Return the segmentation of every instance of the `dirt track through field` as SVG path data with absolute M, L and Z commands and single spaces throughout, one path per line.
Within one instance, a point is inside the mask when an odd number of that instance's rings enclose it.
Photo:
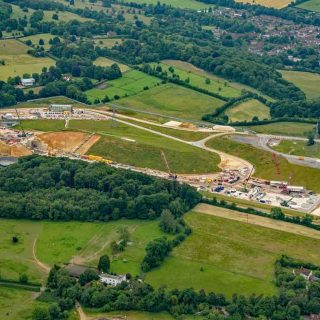
M 33 246 L 32 253 L 33 251 L 33 257 L 35 262 L 42 270 L 48 274 L 50 271 L 50 267 L 44 263 L 39 260 L 38 259 L 36 255 L 36 247 L 37 237 L 34 241 Z
M 205 204 L 198 204 L 193 210 L 193 211 L 210 215 L 228 219 L 238 221 L 272 229 L 291 233 L 316 239 L 320 239 L 320 232 L 316 230 L 306 227 L 294 224 L 268 218 L 243 213 L 227 209 Z

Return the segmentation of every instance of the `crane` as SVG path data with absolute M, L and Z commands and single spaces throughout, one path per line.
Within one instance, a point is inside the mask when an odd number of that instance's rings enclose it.
M 161 155 L 164 161 L 167 168 L 168 174 L 169 174 L 169 178 L 172 179 L 176 180 L 177 179 L 177 175 L 176 174 L 171 172 L 167 159 L 164 152 L 161 149 Z
M 24 137 L 26 137 L 26 132 L 25 132 L 22 124 L 21 121 L 19 113 L 16 107 L 15 106 L 15 111 L 20 124 L 22 130 L 22 134 L 19 136 Z

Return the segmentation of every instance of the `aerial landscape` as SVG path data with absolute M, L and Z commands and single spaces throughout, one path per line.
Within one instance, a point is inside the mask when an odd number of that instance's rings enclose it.
M 244 320 L 320 320 L 320 0 L 0 0 L 0 320 Z

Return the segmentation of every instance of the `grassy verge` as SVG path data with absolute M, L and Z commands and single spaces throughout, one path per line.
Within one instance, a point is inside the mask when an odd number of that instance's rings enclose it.
M 279 145 L 272 147 L 274 150 L 287 154 L 301 156 L 311 157 L 315 157 L 319 158 L 320 156 L 320 152 L 319 145 L 318 143 L 312 146 L 307 146 L 307 143 L 304 141 L 298 141 L 282 140 L 279 144 Z

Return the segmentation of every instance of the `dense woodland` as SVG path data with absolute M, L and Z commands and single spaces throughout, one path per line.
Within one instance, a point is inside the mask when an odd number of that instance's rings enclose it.
M 73 307 L 78 300 L 86 308 L 94 308 L 103 312 L 118 310 L 137 310 L 153 312 L 161 312 L 165 311 L 177 317 L 182 314 L 201 315 L 207 319 L 223 320 L 258 319 L 287 320 L 300 320 L 301 316 L 320 313 L 320 281 L 309 282 L 299 274 L 293 274 L 294 269 L 304 267 L 312 271 L 315 276 L 320 276 L 320 267 L 303 261 L 298 261 L 283 255 L 275 264 L 275 283 L 279 289 L 279 294 L 275 296 L 266 296 L 253 294 L 249 297 L 235 294 L 230 300 L 222 295 L 213 292 L 207 293 L 202 289 L 198 292 L 192 289 L 170 290 L 163 288 L 155 289 L 146 283 L 133 279 L 116 287 L 107 287 L 96 281 L 84 281 L 80 284 L 76 279 L 70 277 L 66 271 L 56 266 L 51 271 L 48 278 L 47 290 L 39 300 L 52 302 L 48 309 L 35 309 L 34 315 L 41 313 L 48 315 L 46 319 L 64 319 L 65 312 Z
M 175 217 L 179 217 L 199 202 L 201 197 L 193 188 L 185 184 L 181 184 L 175 181 L 163 180 L 126 170 L 119 170 L 100 164 L 95 164 L 61 158 L 50 158 L 38 156 L 29 156 L 19 160 L 19 163 L 0 170 L 0 217 L 13 218 L 24 218 L 38 220 L 46 219 L 55 220 L 74 220 L 89 221 L 98 220 L 105 221 L 123 218 L 154 219 L 160 216 L 163 210 L 169 210 Z

